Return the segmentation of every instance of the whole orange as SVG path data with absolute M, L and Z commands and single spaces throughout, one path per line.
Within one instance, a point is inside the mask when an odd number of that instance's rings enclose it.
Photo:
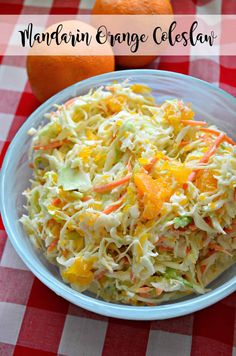
M 162 15 L 169 15 L 173 14 L 172 6 L 170 0 L 96 0 L 92 12 L 94 14 L 100 15 L 104 14 L 131 15 L 153 14 Z M 135 68 L 142 67 L 149 64 L 151 62 L 157 57 L 155 56 L 143 56 L 131 55 L 129 56 L 116 56 L 116 63 L 122 67 Z
M 52 42 L 49 47 L 45 42 L 34 45 L 27 58 L 27 72 L 32 90 L 38 100 L 42 102 L 63 89 L 77 82 L 90 77 L 108 72 L 113 71 L 115 67 L 114 55 L 109 43 L 106 44 L 106 55 L 96 55 L 100 49 L 99 44 L 94 43 L 88 46 L 80 42 L 77 47 L 73 47 L 62 42 L 59 46 Z M 76 33 L 77 28 L 82 32 L 87 32 L 94 36 L 96 29 L 85 23 L 75 20 L 62 22 L 64 33 Z M 55 24 L 43 31 L 51 33 L 57 28 L 58 24 Z
M 94 14 L 113 14 L 126 15 L 159 14 L 166 15 L 173 14 L 173 11 L 170 0 L 96 0 L 92 12 Z

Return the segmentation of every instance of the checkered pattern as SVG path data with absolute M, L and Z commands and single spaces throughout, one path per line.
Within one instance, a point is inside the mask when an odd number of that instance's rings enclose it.
M 183 317 L 164 321 L 142 322 L 124 321 L 104 317 L 88 312 L 70 304 L 52 292 L 37 280 L 18 257 L 11 246 L 0 219 L 0 356 L 7 356 L 13 355 L 22 356 L 43 355 L 114 356 L 118 355 L 153 356 L 189 356 L 225 356 L 236 355 L 236 292 L 208 309 Z M 0 57 L 0 160 L 1 162 L 9 144 L 17 131 L 27 117 L 39 104 L 31 92 L 27 79 L 25 68 L 25 57 Z M 181 57 L 162 57 L 149 67 L 189 74 L 213 83 L 234 95 L 236 94 L 236 57 L 221 57 L 207 58 L 193 57 L 189 56 Z M 64 14 L 89 13 L 94 1 L 90 0 L 0 0 L 0 13 L 5 14 Z M 229 14 L 236 13 L 236 0 L 172 0 L 175 14 Z

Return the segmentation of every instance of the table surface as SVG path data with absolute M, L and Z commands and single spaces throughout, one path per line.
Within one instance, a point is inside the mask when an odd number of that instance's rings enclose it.
M 84 310 L 69 303 L 56 295 L 35 278 L 15 253 L 6 235 L 2 222 L 0 220 L 0 355 L 6 356 L 13 355 L 31 356 L 36 355 L 44 356 L 49 355 L 119 356 L 128 355 L 140 356 L 147 355 L 175 356 L 200 355 L 206 356 L 229 355 L 236 355 L 236 292 L 218 303 L 202 311 L 182 317 L 163 321 L 142 322 L 126 321 L 103 317 Z M 31 92 L 25 69 L 25 58 L 1 56 L 0 62 L 0 164 L 8 146 L 19 128 L 32 111 L 36 109 L 39 104 Z M 212 83 L 236 96 L 236 57 L 219 57 L 205 58 L 187 56 L 183 57 L 162 57 L 149 67 L 174 71 L 192 75 Z M 9 14 L 64 14 L 89 13 L 94 1 L 90 0 L 0 0 L 0 13 Z M 231 14 L 236 13 L 236 0 L 172 0 L 175 13 L 196 14 Z

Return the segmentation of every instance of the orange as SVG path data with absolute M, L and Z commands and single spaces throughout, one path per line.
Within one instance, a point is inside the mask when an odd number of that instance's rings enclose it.
M 95 4 L 92 11 L 93 14 L 102 15 L 108 14 L 127 15 L 157 14 L 158 15 L 172 15 L 173 11 L 172 6 L 170 0 L 96 0 Z M 146 66 L 156 58 L 156 56 L 143 56 L 132 55 L 128 56 L 116 56 L 116 62 L 119 66 L 131 68 L 136 68 Z
M 189 168 L 179 162 L 171 163 L 171 164 L 168 162 L 164 162 L 164 163 L 161 167 L 162 170 L 167 170 L 168 174 L 175 179 L 175 180 L 180 186 L 184 184 L 187 180 L 189 176 L 192 171 L 193 170 Z
M 87 259 L 81 258 L 83 257 L 78 257 L 74 262 L 72 265 L 62 272 L 62 276 L 70 283 L 76 283 L 81 286 L 85 286 L 91 283 L 93 279 L 94 276 L 92 271 L 93 265 L 96 260 L 96 258 L 95 257 L 91 257 Z
M 172 191 L 170 187 L 171 179 L 167 176 L 165 177 L 161 176 L 157 179 L 154 179 L 150 176 L 144 173 L 138 173 L 134 175 L 134 182 L 136 186 L 141 198 L 141 202 L 144 208 L 143 214 L 143 218 L 148 220 L 156 218 L 159 214 L 165 201 L 169 200 L 172 194 Z
M 200 191 L 203 192 L 209 192 L 213 191 L 217 189 L 217 185 L 218 181 L 217 180 L 214 176 L 214 174 L 212 171 L 205 169 L 198 172 L 196 177 L 195 184 Z
M 101 46 L 95 42 L 88 46 L 81 42 L 75 47 L 62 43 L 58 46 L 51 42 L 50 46 L 44 43 L 34 45 L 27 58 L 27 72 L 32 90 L 38 100 L 42 102 L 63 89 L 75 83 L 90 77 L 112 71 L 114 70 L 115 66 L 113 51 L 108 43 L 104 44 L 106 52 L 106 55 L 96 55 L 97 51 L 101 50 Z M 77 28 L 82 32 L 87 32 L 93 35 L 96 34 L 96 29 L 85 23 L 75 20 L 62 22 L 63 28 L 63 32 L 67 33 L 71 32 L 76 34 Z M 58 24 L 54 24 L 44 31 L 51 33 L 57 28 Z M 82 54 L 86 52 L 87 56 Z
M 160 14 L 166 15 L 173 14 L 173 10 L 171 5 L 170 0 L 111 0 L 96 0 L 92 12 L 94 14 L 116 14 L 125 15 Z

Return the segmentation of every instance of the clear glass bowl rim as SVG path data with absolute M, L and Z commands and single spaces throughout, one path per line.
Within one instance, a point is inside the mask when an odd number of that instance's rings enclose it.
M 149 75 L 167 77 L 182 78 L 185 80 L 195 82 L 207 87 L 211 90 L 215 90 L 219 94 L 228 99 L 236 103 L 236 98 L 223 90 L 209 83 L 197 78 L 175 72 L 147 69 L 138 69 L 134 70 L 125 70 L 112 72 L 90 78 L 74 84 L 53 96 L 37 108 L 28 118 L 18 131 L 9 146 L 4 159 L 1 171 L 0 182 L 0 208 L 5 229 L 11 242 L 17 253 L 28 267 L 38 279 L 57 294 L 72 303 L 85 309 L 105 316 L 131 320 L 158 320 L 176 317 L 184 315 L 200 310 L 217 302 L 230 294 L 236 290 L 236 276 L 235 276 L 219 287 L 203 295 L 196 296 L 192 299 L 158 306 L 130 306 L 110 303 L 100 300 L 91 297 L 75 291 L 65 284 L 59 281 L 52 275 L 48 271 L 47 275 L 41 271 L 40 264 L 35 264 L 30 255 L 29 257 L 18 241 L 12 230 L 12 223 L 8 217 L 5 207 L 5 201 L 10 198 L 4 194 L 4 188 L 7 183 L 7 177 L 6 173 L 8 164 L 17 147 L 17 143 L 21 140 L 21 136 L 24 134 L 25 126 L 32 122 L 42 108 L 52 105 L 54 103 L 59 102 L 62 94 L 64 96 L 73 92 L 75 88 L 91 85 L 91 87 L 96 85 L 97 81 L 103 80 L 113 80 L 123 78 L 127 76 Z

